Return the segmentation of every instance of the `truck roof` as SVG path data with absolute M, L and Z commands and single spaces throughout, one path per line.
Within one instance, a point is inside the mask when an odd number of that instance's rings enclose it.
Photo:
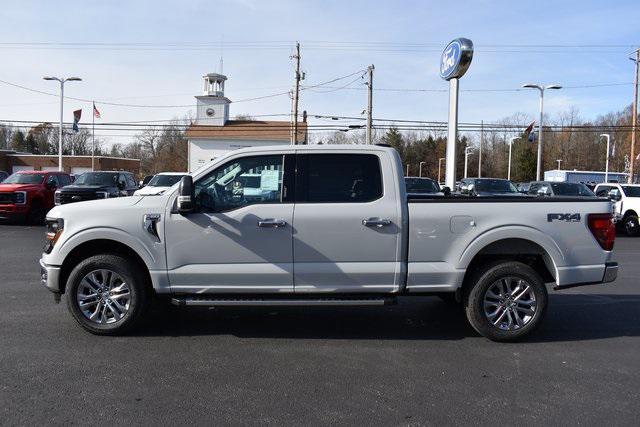
M 325 151 L 356 151 L 360 150 L 365 151 L 378 151 L 391 152 L 396 150 L 394 148 L 375 144 L 369 145 L 343 144 L 314 144 L 310 145 L 279 145 L 259 147 L 252 147 L 244 148 L 232 151 L 231 153 L 239 153 L 259 151 L 261 152 L 265 151 L 288 152 L 302 152 Z

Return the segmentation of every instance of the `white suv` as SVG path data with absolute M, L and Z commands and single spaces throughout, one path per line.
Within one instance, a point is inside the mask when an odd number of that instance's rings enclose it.
M 621 225 L 628 236 L 636 236 L 640 233 L 640 229 L 638 217 L 640 210 L 640 185 L 612 183 L 603 183 L 596 186 L 594 191 L 598 197 L 609 197 L 612 201 L 614 205 L 614 212 L 617 218 L 617 222 Z

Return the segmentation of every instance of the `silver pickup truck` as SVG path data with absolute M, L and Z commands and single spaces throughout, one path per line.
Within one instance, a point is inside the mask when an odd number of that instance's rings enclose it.
M 611 261 L 615 235 L 610 202 L 605 199 L 437 196 L 406 196 L 400 157 L 391 147 L 375 146 L 280 146 L 237 150 L 188 176 L 161 195 L 90 201 L 55 207 L 47 215 L 47 242 L 40 262 L 43 284 L 59 298 L 65 293 L 70 312 L 82 327 L 95 334 L 121 334 L 140 320 L 151 297 L 165 296 L 179 306 L 363 306 L 392 304 L 400 297 L 435 295 L 464 306 L 469 321 L 475 330 L 491 340 L 514 340 L 531 332 L 543 319 L 548 303 L 547 284 L 555 289 L 614 281 L 618 264 Z

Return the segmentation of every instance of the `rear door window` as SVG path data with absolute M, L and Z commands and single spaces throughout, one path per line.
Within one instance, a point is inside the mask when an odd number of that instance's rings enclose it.
M 298 156 L 299 168 L 297 187 L 297 202 L 320 203 L 363 203 L 372 201 L 382 197 L 383 193 L 381 168 L 378 156 L 371 154 L 307 154 Z

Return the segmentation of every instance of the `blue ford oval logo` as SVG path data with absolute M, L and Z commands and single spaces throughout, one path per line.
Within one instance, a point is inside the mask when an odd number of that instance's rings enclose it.
M 440 76 L 444 79 L 448 79 L 453 73 L 456 69 L 459 63 L 461 56 L 461 48 L 460 44 L 456 39 L 445 48 L 441 57 L 440 72 Z
M 449 43 L 444 50 L 441 57 L 440 66 L 440 75 L 443 79 L 448 80 L 461 77 L 467 70 L 471 62 L 473 54 L 473 44 L 470 39 L 458 38 Z

